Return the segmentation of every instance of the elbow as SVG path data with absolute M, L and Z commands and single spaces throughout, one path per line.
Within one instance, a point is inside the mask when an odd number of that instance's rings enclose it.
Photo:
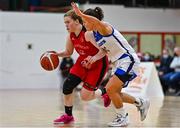
M 68 56 L 68 57 L 72 55 L 74 53 L 71 51 L 66 51 L 66 56 Z
M 74 53 L 72 52 L 70 52 L 69 55 L 70 56 Z

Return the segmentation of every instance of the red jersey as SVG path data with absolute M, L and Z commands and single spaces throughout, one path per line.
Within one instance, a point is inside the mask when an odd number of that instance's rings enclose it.
M 70 33 L 70 38 L 73 44 L 75 49 L 79 55 L 78 59 L 77 59 L 75 64 L 73 66 L 70 71 L 70 75 L 71 74 L 78 76 L 84 83 L 83 87 L 91 91 L 97 89 L 97 88 L 103 79 L 104 76 L 107 71 L 108 67 L 108 61 L 107 56 L 106 56 L 101 59 L 100 59 L 92 64 L 90 69 L 83 68 L 81 62 L 88 56 L 93 56 L 98 53 L 99 49 L 94 46 L 91 42 L 87 42 L 85 39 L 85 33 L 86 31 L 84 27 L 79 34 L 80 35 L 76 36 L 75 33 Z M 87 86 L 88 85 L 90 86 Z
M 88 56 L 92 56 L 98 53 L 99 49 L 98 51 L 98 47 L 97 49 L 91 42 L 87 42 L 85 39 L 85 32 L 86 32 L 85 28 L 82 28 L 82 29 L 78 36 L 75 35 L 75 33 L 70 33 L 70 38 L 73 44 L 75 49 L 80 56 L 84 58 Z

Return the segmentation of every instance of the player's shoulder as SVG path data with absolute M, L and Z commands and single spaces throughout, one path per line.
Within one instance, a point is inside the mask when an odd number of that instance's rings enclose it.
M 92 35 L 93 33 L 93 31 L 87 31 L 86 30 L 85 35 Z
M 103 22 L 106 27 L 109 27 L 114 28 L 112 24 L 108 22 L 104 21 Z
M 93 32 L 91 31 L 86 31 L 85 33 L 85 37 L 86 41 L 90 41 L 93 36 Z

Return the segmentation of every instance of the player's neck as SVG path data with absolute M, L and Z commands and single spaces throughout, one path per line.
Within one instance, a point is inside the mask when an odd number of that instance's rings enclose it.
M 76 31 L 74 32 L 76 36 L 78 36 L 82 29 L 82 25 L 78 25 Z

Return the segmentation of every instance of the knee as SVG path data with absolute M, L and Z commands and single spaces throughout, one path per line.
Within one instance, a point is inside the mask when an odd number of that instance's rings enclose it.
M 64 84 L 63 87 L 63 93 L 64 95 L 68 95 L 72 93 L 74 88 L 72 86 Z
M 109 96 L 113 95 L 114 93 L 115 95 L 116 90 L 112 87 L 114 86 L 108 86 L 110 87 L 106 87 L 106 91 Z
M 95 94 L 94 91 L 90 91 L 86 89 L 82 88 L 81 93 L 80 91 L 80 96 L 83 101 L 89 101 L 93 99 Z
M 81 100 L 86 101 L 88 101 L 88 96 L 90 95 L 82 92 L 80 93 L 81 99 Z
M 123 84 L 111 84 L 111 85 L 106 87 L 106 91 L 109 96 L 111 96 L 115 94 L 120 93 L 122 88 L 123 88 Z
M 71 94 L 76 86 L 82 81 L 80 79 L 75 77 L 76 76 L 70 75 L 69 76 L 65 81 L 63 85 L 63 94 L 66 95 Z
M 68 95 L 72 93 L 74 88 L 73 82 L 71 78 L 67 78 L 64 82 L 63 87 L 63 93 L 64 95 Z

